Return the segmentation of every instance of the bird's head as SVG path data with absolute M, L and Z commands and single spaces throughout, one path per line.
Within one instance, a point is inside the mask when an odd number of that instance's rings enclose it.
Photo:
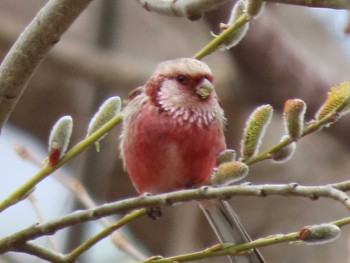
M 190 109 L 202 108 L 201 104 L 205 104 L 212 100 L 217 100 L 212 82 L 213 78 L 210 68 L 204 63 L 198 60 L 190 58 L 181 58 L 174 60 L 166 61 L 159 64 L 157 68 L 145 86 L 146 95 L 151 99 L 151 101 L 164 110 L 168 111 L 175 107 L 180 107 Z

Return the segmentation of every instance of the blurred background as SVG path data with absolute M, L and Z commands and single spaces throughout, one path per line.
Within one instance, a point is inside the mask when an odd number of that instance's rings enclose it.
M 72 115 L 74 122 L 72 145 L 85 137 L 88 122 L 101 103 L 109 97 L 115 95 L 125 98 L 132 89 L 143 84 L 159 62 L 169 59 L 192 56 L 211 40 L 211 31 L 218 34 L 220 22 L 226 22 L 234 1 L 230 1 L 205 15 L 200 21 L 192 22 L 184 18 L 167 17 L 148 12 L 135 1 L 121 0 L 100 0 L 94 2 L 78 19 L 40 66 L 11 116 L 0 138 L 0 198 L 4 197 L 33 174 L 39 168 L 15 155 L 12 144 L 17 143 L 25 147 L 40 159 L 45 159 L 48 135 L 54 122 L 63 115 Z M 251 24 L 248 34 L 238 46 L 225 53 L 216 52 L 204 59 L 214 72 L 216 86 L 228 119 L 227 141 L 230 148 L 238 149 L 245 121 L 250 112 L 259 105 L 269 103 L 275 108 L 275 113 L 262 146 L 264 148 L 277 142 L 284 133 L 280 112 L 286 99 L 293 98 L 303 99 L 308 105 L 307 118 L 311 119 L 325 98 L 330 87 L 350 78 L 350 37 L 344 34 L 349 12 L 314 9 L 272 4 L 266 7 L 262 15 Z M 247 181 L 254 183 L 282 183 L 295 182 L 308 185 L 323 184 L 347 180 L 349 176 L 350 122 L 346 116 L 329 129 L 308 136 L 299 142 L 295 156 L 288 163 L 280 165 L 265 162 L 252 166 Z M 160 254 L 166 256 L 198 250 L 217 243 L 215 236 L 195 202 L 162 209 L 164 216 L 156 222 L 146 217 L 133 222 L 123 233 L 147 256 Z M 253 239 L 273 234 L 293 232 L 307 225 L 332 221 L 350 215 L 345 207 L 334 201 L 323 199 L 316 201 L 293 197 L 243 198 L 230 200 Z M 120 127 L 116 127 L 101 143 L 101 150 L 98 154 L 93 147 L 66 166 L 63 171 L 71 176 L 80 180 L 98 204 L 135 196 L 136 193 L 122 167 L 118 148 Z M 350 262 L 350 230 L 347 226 L 342 229 L 342 237 L 331 244 L 320 246 L 309 246 L 294 244 L 281 244 L 260 249 L 268 263 Z M 40 0 L 2 0 L 0 4 L 0 55 L 4 56 L 24 28 L 47 1 Z M 46 220 L 84 207 L 52 177 L 36 187 L 35 198 Z M 4 236 L 38 221 L 30 202 L 25 201 L 1 214 L 0 221 L 0 236 Z M 107 239 L 80 258 L 79 262 L 135 262 L 132 258 L 117 249 Z M 61 251 L 68 251 L 99 229 L 97 222 L 70 229 L 54 236 L 54 240 Z M 0 262 L 41 262 L 33 257 L 8 253 L 0 257 Z M 206 262 L 226 262 L 226 258 L 217 258 Z M 48 239 L 44 238 L 39 241 L 46 245 Z

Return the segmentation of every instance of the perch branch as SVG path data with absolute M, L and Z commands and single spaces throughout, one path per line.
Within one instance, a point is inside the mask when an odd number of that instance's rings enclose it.
M 14 244 L 26 242 L 42 236 L 54 234 L 58 230 L 81 223 L 120 213 L 124 213 L 133 209 L 138 209 L 147 207 L 166 206 L 176 203 L 194 200 L 220 198 L 228 198 L 236 196 L 249 196 L 264 197 L 272 195 L 287 196 L 293 196 L 306 197 L 315 200 L 321 197 L 331 198 L 340 202 L 350 210 L 350 202 L 348 197 L 344 192 L 350 190 L 350 181 L 322 186 L 303 186 L 295 183 L 274 185 L 249 185 L 245 184 L 218 188 L 210 187 L 204 187 L 188 190 L 184 190 L 168 193 L 152 196 L 141 196 L 111 203 L 102 205 L 93 209 L 77 211 L 65 216 L 44 223 L 36 224 L 4 238 L 0 239 L 0 253 L 8 251 Z

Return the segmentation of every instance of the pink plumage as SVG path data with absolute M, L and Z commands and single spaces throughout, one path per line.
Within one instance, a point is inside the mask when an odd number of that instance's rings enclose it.
M 161 63 L 151 77 L 142 88 L 142 92 L 130 101 L 124 112 L 124 121 L 121 145 L 122 158 L 129 175 L 136 189 L 140 193 L 148 192 L 153 193 L 164 192 L 184 188 L 199 186 L 209 178 L 215 165 L 217 154 L 226 148 L 225 138 L 223 134 L 224 116 L 212 84 L 213 79 L 211 71 L 205 63 L 189 58 L 182 58 Z
M 140 193 L 157 193 L 199 186 L 205 182 L 211 175 L 216 163 L 216 156 L 227 148 L 223 132 L 225 119 L 212 83 L 213 77 L 210 69 L 205 63 L 191 58 L 182 58 L 161 63 L 145 85 L 132 93 L 131 99 L 124 111 L 123 131 L 121 138 L 121 154 L 125 167 L 136 190 Z M 213 201 L 206 201 L 201 204 L 202 209 L 219 238 L 222 242 L 241 243 L 251 240 L 229 205 L 218 200 Z M 264 263 L 263 259 L 257 250 L 249 254 L 230 257 L 230 262 L 239 263 Z

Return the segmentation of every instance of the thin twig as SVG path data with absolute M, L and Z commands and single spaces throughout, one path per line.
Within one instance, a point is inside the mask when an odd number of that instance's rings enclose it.
M 143 263 L 164 263 L 183 262 L 196 261 L 201 260 L 207 258 L 230 255 L 238 255 L 242 253 L 249 253 L 250 250 L 261 247 L 268 246 L 285 242 L 297 241 L 298 236 L 298 232 L 295 232 L 287 234 L 274 235 L 252 241 L 247 243 L 235 245 L 233 244 L 218 244 L 213 246 L 197 252 L 180 255 L 165 258 L 159 257 L 154 257 L 142 262 Z
M 218 244 L 213 246 L 197 252 L 180 255 L 164 258 L 159 256 L 153 257 L 147 260 L 141 263 L 163 263 L 184 262 L 200 260 L 207 258 L 228 255 L 238 255 L 242 253 L 248 253 L 252 250 L 260 247 L 271 246 L 271 245 L 289 242 L 295 242 L 300 241 L 300 232 L 304 229 L 303 227 L 300 231 L 294 232 L 286 234 L 282 234 L 272 235 L 249 242 L 241 244 Z M 350 217 L 342 219 L 328 223 L 341 227 L 350 223 Z
M 38 204 L 36 197 L 34 193 L 33 193 L 28 196 L 28 200 L 32 206 L 37 217 L 40 223 L 42 223 L 45 221 L 41 210 Z M 48 241 L 50 245 L 53 250 L 58 252 L 59 250 L 58 246 L 54 239 L 52 237 L 48 236 Z
M 245 14 L 243 14 L 233 23 L 225 30 L 211 41 L 196 54 L 192 57 L 198 59 L 200 59 L 199 60 L 217 50 L 220 45 L 229 37 L 233 34 L 232 33 L 236 31 L 242 26 L 249 21 L 249 17 Z
M 107 123 L 94 133 L 83 140 L 77 144 L 62 157 L 58 163 L 54 166 L 47 164 L 33 176 L 3 200 L 0 203 L 0 212 L 13 205 L 20 201 L 33 187 L 63 165 L 75 157 L 86 149 L 96 141 L 103 136 L 116 125 L 121 122 L 122 118 L 122 114 L 118 114 Z
M 270 158 L 272 153 L 294 142 L 289 136 L 286 136 L 285 139 L 274 145 L 262 152 L 244 161 L 247 165 L 251 165 L 256 163 Z M 343 103 L 344 105 L 343 105 L 336 110 L 338 111 L 334 113 L 334 115 L 330 115 L 326 116 L 320 120 L 310 122 L 304 129 L 302 132 L 301 138 L 305 137 L 307 135 L 318 131 L 325 127 L 329 127 L 327 126 L 333 123 L 338 119 L 334 119 L 334 116 L 337 113 L 341 112 L 341 111 L 345 105 L 345 103 Z
M 50 262 L 57 263 L 68 263 L 65 258 L 64 255 L 60 254 L 61 253 L 54 252 L 41 246 L 28 242 L 21 244 L 13 248 L 12 251 L 29 254 L 48 261 Z
M 98 207 L 97 205 L 91 197 L 84 187 L 81 182 L 74 177 L 68 175 L 58 170 L 52 177 L 56 179 L 70 191 L 81 203 L 84 207 L 89 209 Z M 124 251 L 134 258 L 138 260 L 142 260 L 147 257 L 143 254 L 127 240 L 118 232 L 114 231 L 111 235 L 111 240 L 116 246 L 118 248 Z M 36 156 L 25 148 L 24 146 L 17 144 L 13 145 L 13 146 L 18 155 L 24 159 L 31 162 L 39 167 L 42 165 L 40 158 Z M 98 220 L 101 225 L 107 228 L 112 224 L 112 221 L 105 217 Z
M 141 262 L 145 263 L 168 263 L 190 261 L 198 260 L 206 258 L 227 255 L 235 255 L 248 252 L 252 249 L 261 247 L 270 246 L 276 244 L 288 242 L 299 241 L 300 239 L 300 232 L 303 228 L 296 232 L 285 234 L 272 235 L 245 243 L 241 244 L 232 244 L 228 243 L 222 244 L 218 244 L 197 252 L 174 256 L 165 258 L 157 256 Z M 65 255 L 53 252 L 45 248 L 31 243 L 27 242 L 23 244 L 17 244 L 10 250 L 13 251 L 22 252 L 33 255 L 45 260 L 56 263 L 64 263 L 75 262 L 76 258 L 79 253 L 72 253 Z M 341 227 L 350 224 L 350 218 L 348 217 L 331 222 L 328 224 L 333 224 Z M 91 244 L 98 239 L 108 233 L 110 229 L 105 229 L 93 238 L 90 243 Z M 128 215 L 138 217 L 137 213 L 144 213 L 140 210 L 131 213 Z M 126 221 L 125 223 L 131 221 L 125 217 Z M 79 248 L 80 252 L 86 249 Z M 118 225 L 117 221 L 116 225 Z
M 299 241 L 300 239 L 300 233 L 304 228 L 296 232 L 285 234 L 272 235 L 245 243 L 241 244 L 232 244 L 228 243 L 222 244 L 218 244 L 197 252 L 174 256 L 165 258 L 157 256 L 141 262 L 145 263 L 168 263 L 190 261 L 198 260 L 206 258 L 228 255 L 236 255 L 242 253 L 248 253 L 251 249 L 268 246 L 281 243 Z M 10 250 L 30 254 L 51 262 L 58 263 L 64 263 L 75 262 L 76 258 L 84 251 L 92 245 L 103 237 L 108 235 L 111 229 L 105 229 L 91 239 L 90 241 L 86 242 L 86 249 L 85 249 L 84 245 L 76 249 L 76 252 L 63 255 L 59 253 L 53 252 L 43 247 L 27 242 L 23 244 L 17 244 Z M 125 222 L 118 221 L 116 224 L 117 227 L 129 222 L 128 216 L 135 217 L 133 216 L 139 217 L 140 213 L 142 214 L 144 209 L 134 211 L 125 217 Z M 350 217 L 327 223 L 341 227 L 350 224 Z
M 87 240 L 75 249 L 68 254 L 67 253 L 66 258 L 67 262 L 74 262 L 78 257 L 89 249 L 94 245 L 105 238 L 112 234 L 113 232 L 131 221 L 132 221 L 146 214 L 146 209 L 138 209 L 140 210 L 135 210 L 125 216 L 113 224 L 110 225 L 100 232 Z

